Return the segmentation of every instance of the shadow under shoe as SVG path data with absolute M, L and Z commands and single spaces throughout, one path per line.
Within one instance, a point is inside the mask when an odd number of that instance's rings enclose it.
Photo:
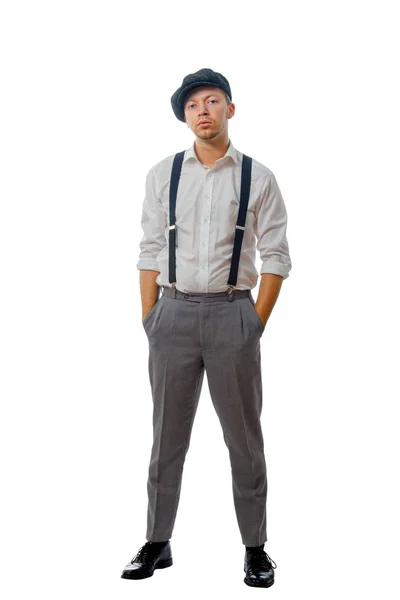
M 270 587 L 274 582 L 274 569 L 278 567 L 275 562 L 268 555 L 263 549 L 256 548 L 254 549 L 246 550 L 245 555 L 244 570 L 246 574 L 244 581 L 248 586 L 263 587 Z
M 126 565 L 121 575 L 122 578 L 131 579 L 141 579 L 149 577 L 153 575 L 155 569 L 160 569 L 168 567 L 173 564 L 170 541 L 165 545 L 163 546 L 147 541 L 140 549 L 131 561 L 131 562 Z

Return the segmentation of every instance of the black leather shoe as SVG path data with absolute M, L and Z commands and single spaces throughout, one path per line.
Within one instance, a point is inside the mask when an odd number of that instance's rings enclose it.
M 260 548 L 250 549 L 251 550 L 246 549 L 245 555 L 244 570 L 246 574 L 244 581 L 248 586 L 263 587 L 270 587 L 274 582 L 274 570 L 277 566 L 276 564 L 263 549 Z
M 163 547 L 148 541 L 140 549 L 133 559 L 125 567 L 120 577 L 128 579 L 141 579 L 151 577 L 155 569 L 160 569 L 168 567 L 173 564 L 170 541 Z

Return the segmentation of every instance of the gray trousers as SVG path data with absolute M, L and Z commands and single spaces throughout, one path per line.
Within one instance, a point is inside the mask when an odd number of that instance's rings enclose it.
M 205 368 L 212 401 L 220 421 L 231 464 L 233 497 L 237 520 L 243 544 L 249 546 L 258 546 L 267 541 L 266 528 L 266 511 L 267 479 L 263 438 L 260 420 L 262 405 L 262 388 L 260 342 L 264 327 L 254 307 L 254 301 L 250 290 L 233 290 L 231 302 L 227 292 L 200 294 L 185 294 L 177 289 L 175 298 L 172 288 L 162 288 L 163 293 L 142 323 L 149 341 L 149 374 L 153 403 L 153 438 L 147 486 L 148 496 L 147 528 L 146 539 L 151 542 L 171 539 L 180 496 L 183 468 L 202 386 Z

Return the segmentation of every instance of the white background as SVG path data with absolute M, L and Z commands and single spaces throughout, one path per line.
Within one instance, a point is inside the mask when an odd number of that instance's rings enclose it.
M 126 1 L 14 2 L 2 2 L 0 15 L 1 151 L 0 281 L 1 285 L 1 585 L 6 600 L 29 598 L 53 599 L 184 598 L 196 596 L 240 598 L 257 593 L 243 583 L 244 552 L 234 510 L 228 453 L 205 379 L 184 470 L 181 497 L 172 542 L 174 565 L 144 581 L 121 580 L 121 571 L 145 541 L 147 500 L 146 483 L 152 436 L 152 404 L 147 370 L 148 341 L 141 322 L 138 260 L 145 175 L 154 163 L 193 144 L 193 133 L 173 115 L 169 99 L 187 74 L 207 66 L 226 75 L 237 111 L 228 128 L 234 146 L 268 166 L 277 178 L 288 212 L 287 236 L 293 265 L 261 340 L 264 400 L 262 419 L 268 475 L 267 551 L 277 564 L 274 586 L 265 592 L 279 599 L 398 598 L 399 528 L 398 458 L 399 268 L 399 153 L 398 22 L 395 18 L 395 2 L 172 2 L 141 5 Z

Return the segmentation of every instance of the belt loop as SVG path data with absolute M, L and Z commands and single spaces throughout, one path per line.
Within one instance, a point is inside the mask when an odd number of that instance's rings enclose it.
M 172 283 L 171 286 L 173 290 L 174 294 L 174 299 L 176 299 L 176 294 L 177 290 L 176 287 L 176 283 Z
M 234 297 L 233 296 L 233 292 L 234 286 L 228 284 L 228 299 L 230 302 L 233 301 Z

